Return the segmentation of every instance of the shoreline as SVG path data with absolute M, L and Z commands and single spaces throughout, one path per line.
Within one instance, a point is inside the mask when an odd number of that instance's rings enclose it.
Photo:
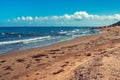
M 120 58 L 119 59 L 120 53 L 120 28 L 119 26 L 115 27 L 111 27 L 98 29 L 102 31 L 102 33 L 91 35 L 75 38 L 76 39 L 61 42 L 57 43 L 51 45 L 38 48 L 34 48 L 30 49 L 17 51 L 3 54 L 0 55 L 0 80 L 47 80 L 78 80 L 80 79 L 85 80 L 83 79 L 90 80 L 94 79 L 101 80 L 110 80 L 120 79 L 120 74 L 119 76 L 120 69 L 119 65 L 120 61 L 119 62 Z M 108 69 L 110 66 L 110 71 L 114 73 L 114 75 L 110 74 Z M 97 73 L 99 72 L 100 74 Z M 102 65 L 102 69 L 101 67 Z M 106 67 L 106 71 L 105 69 Z
M 18 52 L 31 50 L 44 48 L 49 47 L 53 45 L 61 44 L 66 42 L 70 41 L 70 42 L 75 40 L 78 39 L 91 36 L 98 35 L 102 33 L 103 32 L 98 32 L 100 33 L 90 34 L 88 35 L 75 37 L 74 39 L 69 39 L 64 41 L 60 41 L 55 43 L 44 46 L 33 48 L 26 49 L 22 50 L 10 51 L 11 52 L 0 53 L 0 56 L 14 53 Z M 97 30 L 98 30 L 98 29 L 97 28 Z
M 6 37 L 6 39 L 4 42 L 3 40 L 0 44 L 2 45 L 0 45 L 1 49 L 0 54 L 5 53 L 16 51 L 18 51 L 28 49 L 34 48 L 41 47 L 45 46 L 50 45 L 64 41 L 70 40 L 75 38 L 78 37 L 88 35 L 95 34 L 99 33 L 99 31 L 95 29 L 83 28 L 77 28 L 71 27 L 67 29 L 68 28 L 64 27 L 62 28 L 58 28 L 58 30 L 54 31 L 55 28 L 54 27 L 52 32 L 52 28 L 48 28 L 48 33 L 47 31 L 42 33 L 41 34 L 41 35 L 37 36 L 35 36 L 39 34 L 40 33 L 36 31 L 35 33 L 25 33 L 19 32 L 18 34 L 17 29 L 16 27 L 15 31 L 16 29 L 16 32 L 11 30 L 11 32 L 7 32 L 3 31 L 4 36 L 3 34 L 2 36 Z M 8 42 L 7 40 L 7 36 L 9 39 L 9 37 L 13 35 L 18 35 L 16 36 L 22 35 L 21 38 L 10 38 L 10 40 L 8 39 Z M 39 31 L 39 29 L 41 30 L 43 29 L 44 31 L 44 28 L 38 28 L 37 30 Z M 25 37 L 29 37 L 30 38 L 25 38 L 24 34 L 25 35 L 28 35 Z M 31 27 L 29 30 L 30 32 Z M 46 35 L 46 36 L 44 35 L 45 33 Z M 33 36 L 34 34 L 34 38 Z M 4 40 L 4 38 L 2 39 Z M 43 37 L 42 35 L 43 34 Z M 3 48 L 4 47 L 6 48 Z

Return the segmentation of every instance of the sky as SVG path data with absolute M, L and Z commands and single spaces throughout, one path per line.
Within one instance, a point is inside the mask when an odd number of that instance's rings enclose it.
M 0 26 L 103 26 L 111 24 L 120 20 L 120 10 L 119 3 L 120 5 L 120 0 L 0 0 Z

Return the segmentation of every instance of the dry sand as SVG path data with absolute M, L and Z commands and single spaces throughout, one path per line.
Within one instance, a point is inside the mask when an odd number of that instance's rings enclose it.
M 104 28 L 100 29 L 103 33 L 98 34 L 94 35 L 87 36 L 68 41 L 63 42 L 49 46 L 38 48 L 20 51 L 13 52 L 0 55 L 0 80 L 120 80 L 120 26 L 115 26 L 117 27 Z

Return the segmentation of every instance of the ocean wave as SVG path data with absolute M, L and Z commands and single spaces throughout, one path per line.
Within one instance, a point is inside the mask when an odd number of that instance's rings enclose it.
M 75 30 L 66 31 L 62 30 L 55 35 L 59 36 L 73 36 L 75 34 L 80 32 L 80 30 L 78 29 L 73 29 Z
M 8 35 L 16 35 L 21 33 L 18 32 L 4 32 L 0 34 L 5 35 L 7 34 Z
M 28 39 L 26 39 L 20 40 L 10 41 L 0 42 L 0 45 L 13 44 L 20 44 L 24 43 L 22 44 L 27 43 L 40 41 L 47 39 L 50 39 L 52 37 L 50 36 L 43 36 L 45 37 L 40 37 L 34 38 L 30 39 L 32 38 Z

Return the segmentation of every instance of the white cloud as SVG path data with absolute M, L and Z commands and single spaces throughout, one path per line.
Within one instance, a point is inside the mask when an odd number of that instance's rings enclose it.
M 51 18 L 52 20 L 56 20 L 60 18 L 57 16 L 52 16 Z
M 120 20 L 120 14 L 116 14 L 112 15 L 89 15 L 89 18 L 99 20 Z
M 17 17 L 17 20 L 21 20 L 21 18 L 19 17 Z
M 50 19 L 47 17 L 42 18 L 45 20 L 46 20 Z
M 64 19 L 70 20 L 71 19 L 71 15 L 66 14 L 61 17 Z
M 34 17 L 28 16 L 24 18 L 28 21 L 30 21 L 35 20 L 32 18 Z
M 120 20 L 120 14 L 106 15 L 102 15 L 90 14 L 84 11 L 78 11 L 74 13 L 70 15 L 71 14 L 65 14 L 61 16 L 44 16 L 46 17 L 38 16 L 33 17 L 31 16 L 25 16 L 27 17 L 23 16 L 15 18 L 16 21 L 41 21 L 52 20 L 50 21 L 55 20 L 69 20 L 67 21 L 72 20 L 76 21 L 77 19 L 77 21 L 85 19 L 83 20 Z M 7 21 L 12 21 L 10 19 Z M 12 19 L 13 21 L 15 20 L 13 19 Z
M 73 16 L 75 19 L 82 19 L 90 17 L 89 16 L 87 12 L 83 11 L 84 12 L 75 12 Z
M 36 16 L 35 19 L 36 20 L 38 20 L 40 18 Z
M 22 20 L 26 20 L 26 17 L 22 16 L 21 18 Z

